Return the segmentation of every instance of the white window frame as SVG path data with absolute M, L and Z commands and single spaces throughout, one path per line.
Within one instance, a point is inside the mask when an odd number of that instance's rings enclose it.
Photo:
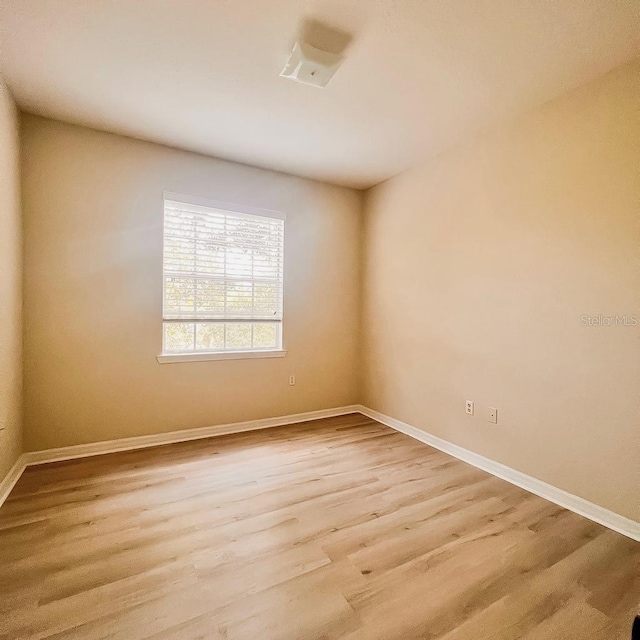
M 283 271 L 283 284 L 282 299 L 283 309 L 280 324 L 280 338 L 281 348 L 273 349 L 254 349 L 214 351 L 206 352 L 199 351 L 189 352 L 164 352 L 164 328 L 162 328 L 162 336 L 163 350 L 157 357 L 159 364 L 172 363 L 223 360 L 276 358 L 285 357 L 287 352 L 284 346 L 285 335 L 284 328 L 284 268 Z M 222 210 L 232 213 L 274 218 L 284 221 L 286 230 L 286 215 L 282 212 L 251 207 L 232 203 L 222 202 L 204 198 L 172 192 L 164 191 L 162 200 L 163 212 L 163 253 L 162 276 L 162 327 L 165 321 L 164 312 L 164 289 L 165 285 L 164 270 L 164 222 L 165 200 Z M 283 238 L 283 259 L 284 257 L 284 236 Z

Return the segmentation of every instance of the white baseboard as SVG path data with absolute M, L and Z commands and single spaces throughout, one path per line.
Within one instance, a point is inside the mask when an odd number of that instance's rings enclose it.
M 502 464 L 430 434 L 411 425 L 363 406 L 357 409 L 364 415 L 463 461 L 582 516 L 637 541 L 640 541 L 640 523 L 625 517 L 563 490 Z
M 173 443 L 275 427 L 355 413 L 359 413 L 359 404 L 283 416 L 183 430 L 145 436 L 132 437 L 23 453 L 0 484 L 0 508 L 26 467 L 46 463 L 80 458 L 103 454 L 137 449 Z
M 72 459 L 174 443 L 281 426 L 360 412 L 358 405 L 346 406 L 269 418 L 189 429 L 143 436 L 139 436 L 43 450 L 25 453 L 27 466 Z
M 26 467 L 26 459 L 25 454 L 22 454 L 16 461 L 7 474 L 0 482 L 0 508 L 9 495 L 11 491 L 19 479 Z
M 640 542 L 640 523 L 625 517 L 507 466 L 456 445 L 396 419 L 360 405 L 341 407 L 277 417 L 142 436 L 78 445 L 25 453 L 18 459 L 4 479 L 0 481 L 0 507 L 5 500 L 27 466 L 149 447 L 179 442 L 281 426 L 358 412 L 381 423 L 526 490 L 635 540 Z

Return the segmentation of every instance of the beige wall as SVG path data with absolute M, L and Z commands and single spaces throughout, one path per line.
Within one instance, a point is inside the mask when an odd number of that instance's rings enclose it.
M 640 520 L 640 327 L 581 326 L 582 314 L 640 314 L 640 63 L 636 61 L 470 144 L 375 187 L 366 197 L 364 304 L 364 404 L 372 408 L 632 518 Z M 497 426 L 486 420 L 489 405 L 499 409 Z M 465 399 L 475 400 L 476 415 L 465 416 Z
M 22 452 L 22 422 L 21 407 L 22 385 L 22 229 L 20 212 L 18 115 L 12 99 L 4 85 L 0 80 L 0 482 Z
M 25 230 L 25 445 L 31 450 L 287 414 L 359 402 L 634 519 L 639 519 L 640 391 L 640 327 L 582 326 L 582 315 L 639 314 L 640 282 L 640 62 L 635 62 L 498 130 L 374 188 L 366 194 L 363 236 L 361 193 L 30 116 L 23 116 L 23 190 Z M 161 347 L 162 190 L 286 211 L 285 337 L 288 354 L 284 359 L 158 364 L 155 358 Z M 9 257 L 17 274 L 17 204 L 11 199 L 12 242 Z M 487 422 L 488 406 L 499 408 L 498 425 Z M 464 400 L 475 400 L 476 415 L 465 416 Z M 1 148 L 10 161 L 15 155 L 15 141 Z M 297 386 L 286 384 L 290 372 L 297 375 Z
M 23 186 L 25 229 L 25 419 L 26 449 L 32 450 L 289 414 L 351 404 L 358 400 L 357 343 L 361 193 L 40 118 L 23 117 Z M 286 212 L 285 358 L 160 364 L 155 359 L 161 348 L 163 190 Z M 297 385 L 288 386 L 288 374 L 296 373 Z

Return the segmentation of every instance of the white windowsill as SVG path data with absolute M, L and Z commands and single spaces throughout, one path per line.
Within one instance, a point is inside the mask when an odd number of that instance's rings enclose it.
M 253 351 L 234 351 L 212 352 L 182 353 L 160 354 L 156 356 L 159 363 L 173 363 L 203 361 L 220 360 L 246 359 L 263 358 L 277 358 L 286 356 L 287 350 L 257 350 Z

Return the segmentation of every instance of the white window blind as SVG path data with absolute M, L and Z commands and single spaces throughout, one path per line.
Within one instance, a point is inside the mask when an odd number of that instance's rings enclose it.
M 273 350 L 282 348 L 282 333 L 284 220 L 271 216 L 243 213 L 164 198 L 164 254 L 163 353 L 184 353 Z

